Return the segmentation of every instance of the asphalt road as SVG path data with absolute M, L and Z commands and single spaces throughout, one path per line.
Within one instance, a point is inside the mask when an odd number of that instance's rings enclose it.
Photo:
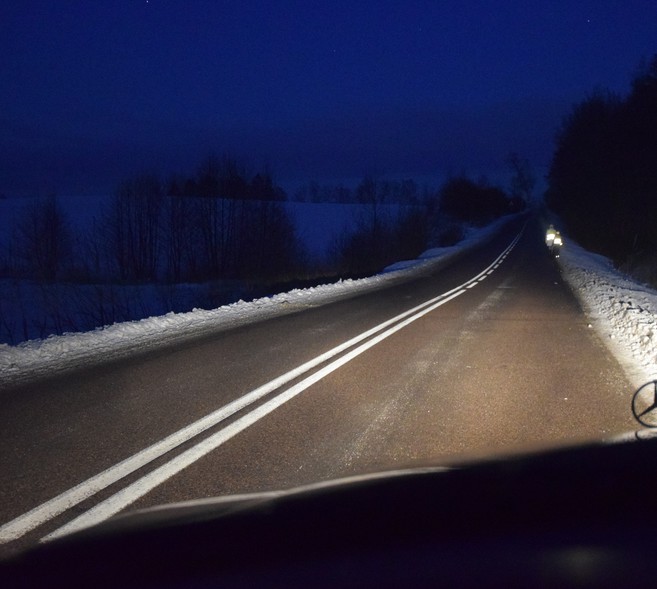
M 29 545 L 80 517 L 83 524 L 118 511 L 210 496 L 289 487 L 343 476 L 414 465 L 441 464 L 601 438 L 635 429 L 630 410 L 631 387 L 621 369 L 596 336 L 544 247 L 540 224 L 531 218 L 521 233 L 525 220 L 514 221 L 493 240 L 440 271 L 392 288 L 232 330 L 194 343 L 0 392 L 0 556 Z M 205 430 L 170 437 L 191 424 Z

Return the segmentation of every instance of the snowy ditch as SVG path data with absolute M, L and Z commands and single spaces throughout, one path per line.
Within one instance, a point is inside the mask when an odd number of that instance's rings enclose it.
M 648 381 L 657 378 L 657 295 L 656 291 L 629 278 L 615 269 L 609 259 L 585 250 L 571 240 L 567 240 L 559 259 L 563 275 L 587 312 L 592 326 L 624 369 L 628 378 L 637 388 Z

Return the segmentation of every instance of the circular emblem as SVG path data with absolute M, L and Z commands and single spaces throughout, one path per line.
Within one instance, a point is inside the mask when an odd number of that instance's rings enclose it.
M 635 418 L 643 425 L 650 428 L 657 428 L 657 380 L 645 384 L 636 391 L 632 399 L 632 411 Z

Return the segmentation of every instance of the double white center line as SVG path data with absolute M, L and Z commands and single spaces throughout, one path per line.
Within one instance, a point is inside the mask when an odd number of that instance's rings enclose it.
M 0 544 L 15 540 L 134 472 L 271 393 L 345 351 L 349 351 L 291 387 L 283 391 L 124 488 L 44 538 L 48 540 L 98 523 L 114 515 L 193 463 L 325 377 L 361 354 L 411 323 L 466 292 L 490 275 L 503 261 L 519 240 L 520 233 L 505 250 L 484 270 L 461 285 L 423 303 L 382 323 L 263 385 L 197 421 L 5 524 L 0 527 Z

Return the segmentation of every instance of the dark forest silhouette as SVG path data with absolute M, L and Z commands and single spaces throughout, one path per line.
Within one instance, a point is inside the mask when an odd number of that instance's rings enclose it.
M 607 92 L 598 91 L 576 106 L 565 120 L 557 139 L 556 149 L 548 176 L 549 184 L 546 200 L 548 206 L 561 216 L 569 231 L 584 247 L 609 257 L 622 269 L 657 286 L 657 121 L 657 55 L 636 76 L 627 97 L 622 98 Z

